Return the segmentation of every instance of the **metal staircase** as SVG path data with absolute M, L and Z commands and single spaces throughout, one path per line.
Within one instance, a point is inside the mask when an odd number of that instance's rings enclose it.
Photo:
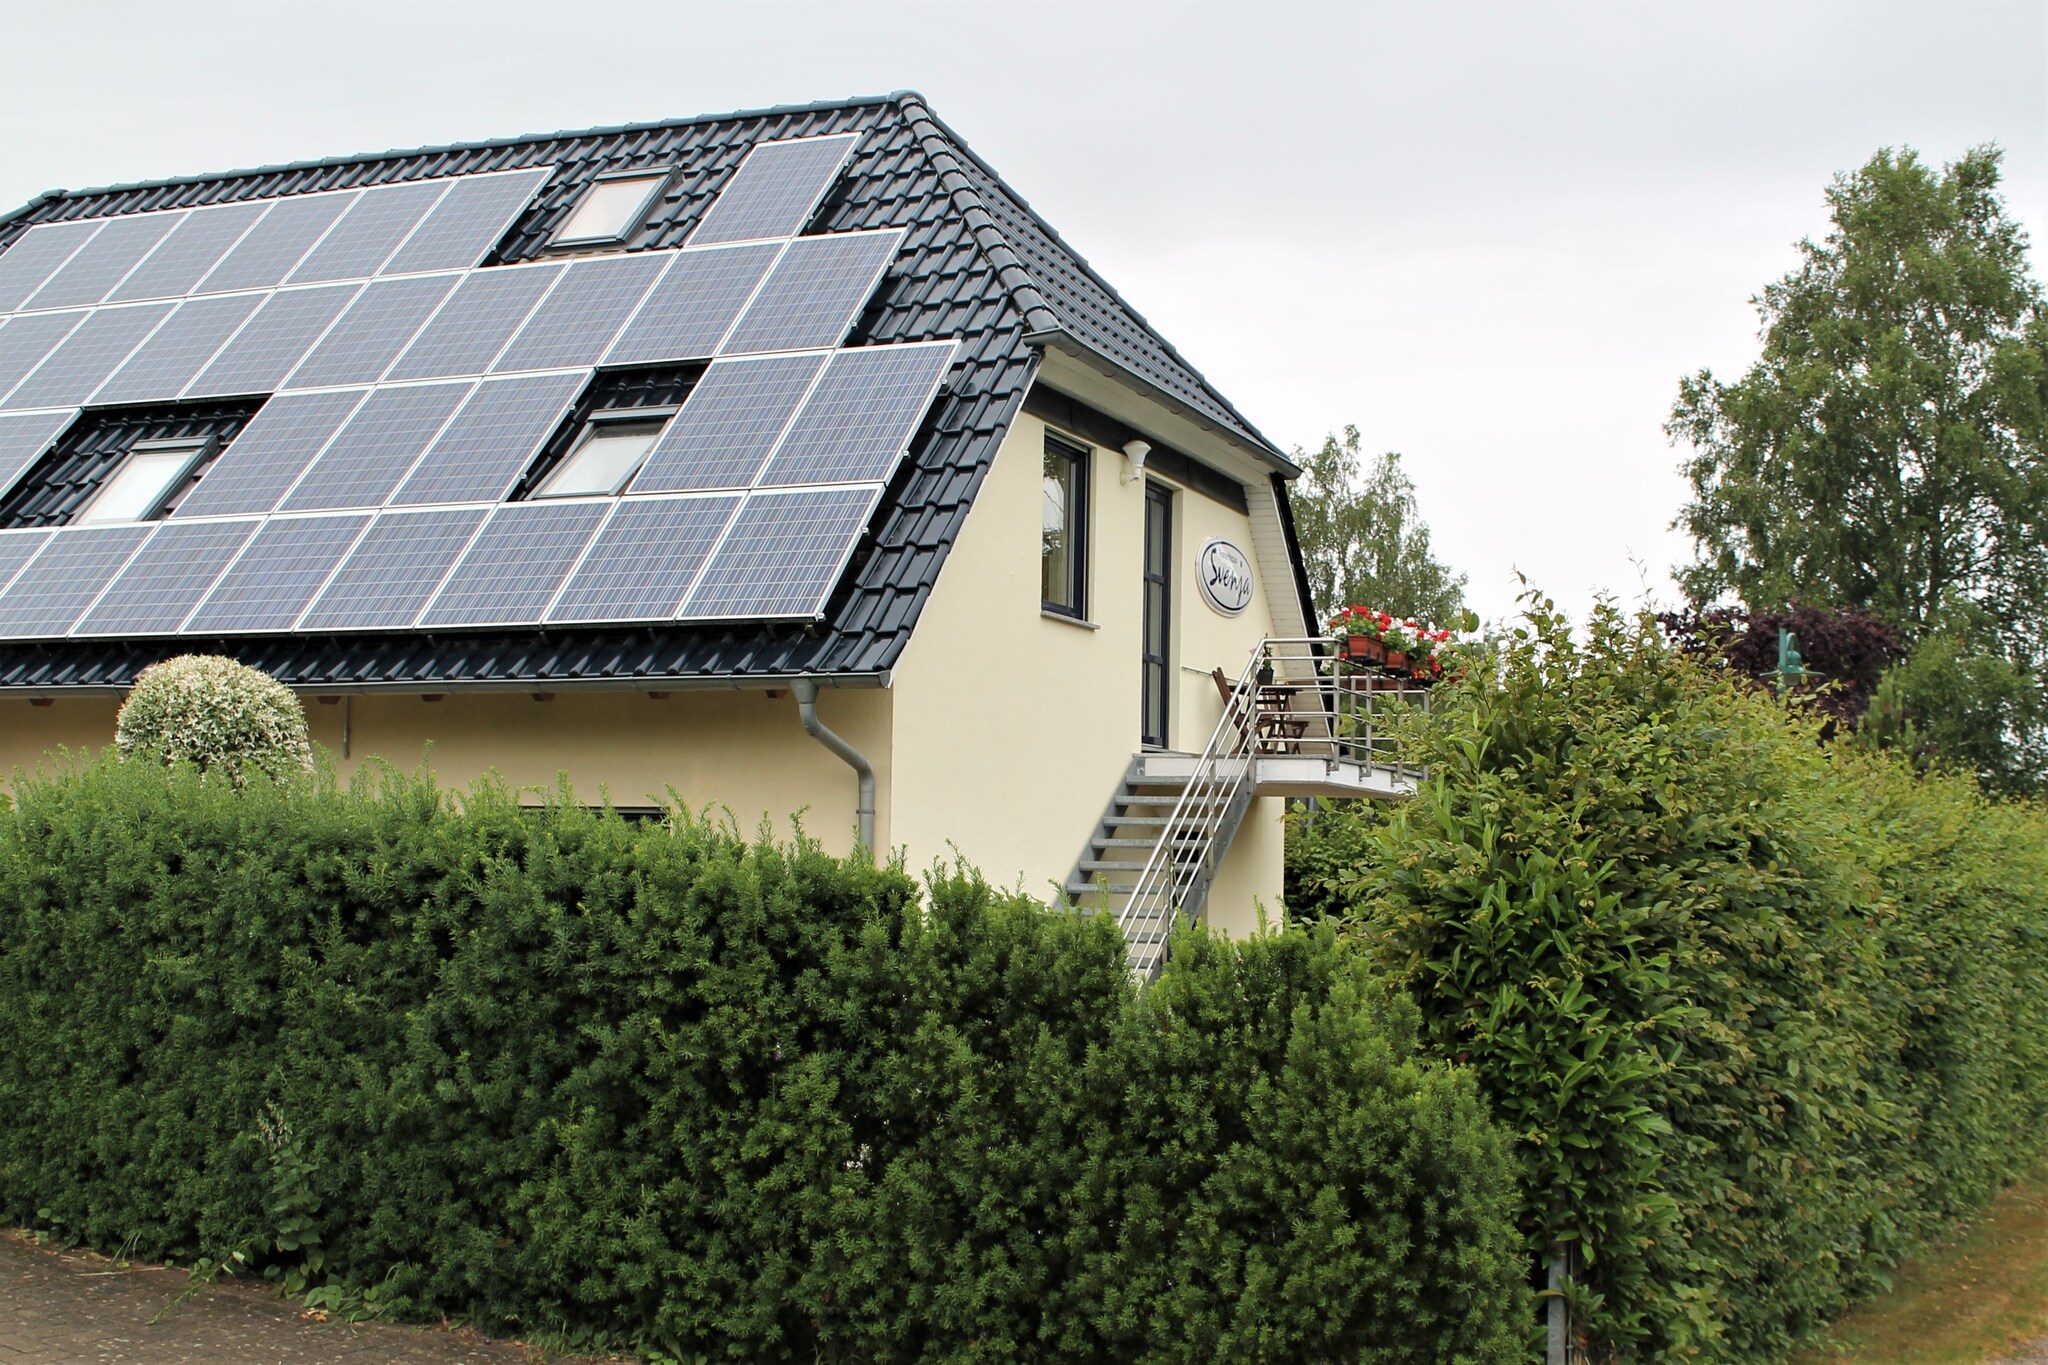
M 1199 755 L 1141 754 L 1134 758 L 1062 888 L 1077 912 L 1112 912 L 1127 940 L 1131 970 L 1142 982 L 1157 976 L 1178 917 L 1199 917 L 1213 882 L 1255 796 L 1263 794 L 1399 797 L 1412 792 L 1419 773 L 1401 762 L 1394 734 L 1385 726 L 1386 704 L 1427 708 L 1426 690 L 1389 691 L 1347 668 L 1322 640 L 1266 640 L 1254 651 L 1230 690 L 1208 743 Z M 1262 663 L 1273 671 L 1261 679 Z
M 1106 909 L 1117 917 L 1129 945 L 1132 967 L 1144 978 L 1149 978 L 1163 961 L 1176 910 L 1191 919 L 1198 917 L 1217 870 L 1252 799 L 1248 787 L 1235 803 L 1225 828 L 1208 839 L 1186 819 L 1175 820 L 1191 782 L 1182 774 L 1148 774 L 1143 755 L 1135 759 L 1113 794 L 1087 846 L 1065 883 L 1064 891 L 1077 910 L 1092 912 Z M 1187 888 L 1180 905 L 1163 904 L 1157 894 L 1135 897 L 1156 858 L 1172 868 L 1171 882 Z

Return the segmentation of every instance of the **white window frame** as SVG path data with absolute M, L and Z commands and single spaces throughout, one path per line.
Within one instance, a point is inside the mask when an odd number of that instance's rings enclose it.
M 131 447 L 120 465 L 101 483 L 100 487 L 72 520 L 75 525 L 113 525 L 143 523 L 161 518 L 168 503 L 189 479 L 193 468 L 215 448 L 215 439 L 209 436 L 140 441 Z M 97 517 L 93 514 L 118 488 L 124 476 L 137 467 L 137 457 L 172 453 L 183 454 L 182 460 L 168 466 L 168 472 L 152 498 L 133 516 Z
M 595 177 L 549 242 L 550 247 L 584 247 L 622 243 L 644 222 L 652 205 L 673 179 L 675 167 L 667 166 L 608 172 Z M 649 185 L 640 200 L 626 215 L 616 231 L 608 233 L 587 233 L 576 236 L 568 235 L 570 226 L 609 182 L 646 179 Z

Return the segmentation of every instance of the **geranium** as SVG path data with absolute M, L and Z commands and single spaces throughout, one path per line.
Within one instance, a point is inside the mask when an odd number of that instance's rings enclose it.
M 1382 639 L 1387 628 L 1394 624 L 1394 618 L 1387 614 L 1356 605 L 1345 608 L 1330 619 L 1329 634 L 1340 639 L 1351 636 L 1360 636 L 1375 640 Z

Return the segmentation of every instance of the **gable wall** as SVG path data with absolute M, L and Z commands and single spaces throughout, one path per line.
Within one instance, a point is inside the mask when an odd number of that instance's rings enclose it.
M 1046 897 L 1070 869 L 1140 744 L 1140 647 L 1144 493 L 1142 481 L 1122 482 L 1123 455 L 1069 430 L 1061 433 L 1090 447 L 1088 626 L 1043 614 L 1040 593 L 1041 469 L 1047 422 L 1030 412 L 1019 414 L 986 478 L 896 671 L 891 841 L 905 847 L 914 870 L 957 850 L 996 883 Z M 1251 606 L 1240 618 L 1222 618 L 1200 601 L 1193 582 L 1194 557 L 1208 536 L 1223 536 L 1252 551 L 1250 518 L 1193 490 L 1181 489 L 1175 498 L 1172 748 L 1200 751 L 1222 711 L 1209 670 L 1220 665 L 1233 680 L 1272 621 L 1261 581 Z M 1251 929 L 1254 894 L 1278 915 L 1280 881 L 1277 802 L 1261 801 L 1233 853 L 1211 902 L 1215 922 L 1235 933 Z M 1271 824 L 1270 838 L 1249 828 Z

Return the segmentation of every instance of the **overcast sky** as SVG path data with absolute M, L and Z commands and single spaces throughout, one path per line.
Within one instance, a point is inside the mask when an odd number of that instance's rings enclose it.
M 15 4 L 0 11 L 11 61 L 0 121 L 0 197 L 364 151 L 914 89 L 1280 447 L 1292 449 L 1355 422 L 1368 448 L 1403 451 L 1442 558 L 1471 575 L 1470 600 L 1489 617 L 1511 608 L 1517 568 L 1575 610 L 1598 590 L 1673 598 L 1666 571 L 1688 548 L 1667 526 L 1685 494 L 1661 428 L 1681 375 L 1706 365 L 1731 377 L 1755 356 L 1754 292 L 1795 265 L 1795 241 L 1827 230 L 1822 189 L 1882 146 L 1912 146 L 1937 162 L 1989 141 L 2006 148 L 2006 199 L 2038 246 L 2048 232 L 2048 2 L 1337 4 L 1052 3 L 784 4 L 467 3 Z

